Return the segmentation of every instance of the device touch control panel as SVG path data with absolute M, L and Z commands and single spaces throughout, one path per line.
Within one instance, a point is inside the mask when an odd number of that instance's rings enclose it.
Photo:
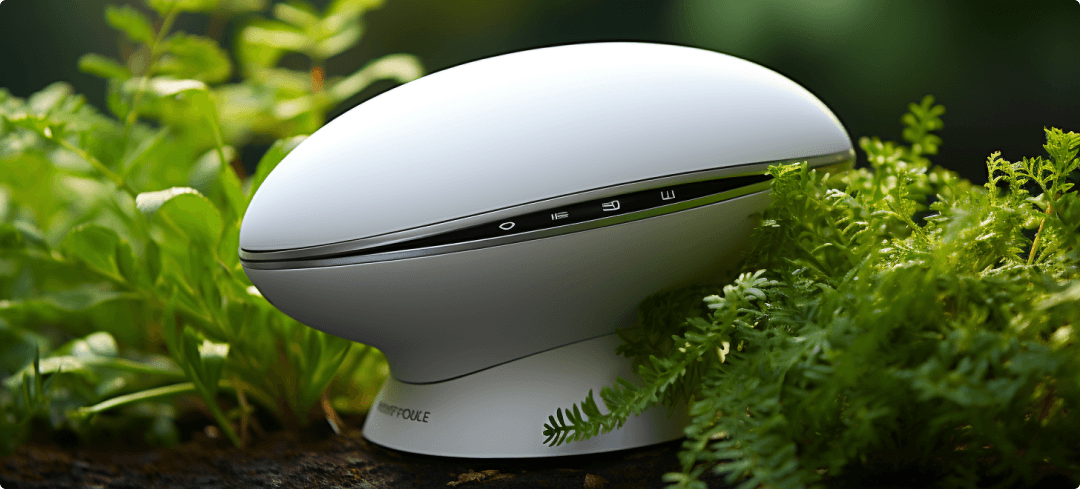
M 369 254 L 412 249 L 471 241 L 515 234 L 595 220 L 617 215 L 642 211 L 699 198 L 759 183 L 772 179 L 767 174 L 716 179 L 645 190 L 548 209 L 428 237 L 365 249 L 349 254 Z

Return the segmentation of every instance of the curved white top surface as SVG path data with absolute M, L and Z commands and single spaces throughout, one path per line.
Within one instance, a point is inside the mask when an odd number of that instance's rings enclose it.
M 543 48 L 484 59 L 441 71 L 388 91 L 348 111 L 313 134 L 282 161 L 258 189 L 244 217 L 240 235 L 241 248 L 252 251 L 284 250 L 366 238 L 602 187 L 675 174 L 750 163 L 823 155 L 851 150 L 851 142 L 838 120 L 820 101 L 796 83 L 762 66 L 727 55 L 694 48 L 643 43 L 595 43 Z

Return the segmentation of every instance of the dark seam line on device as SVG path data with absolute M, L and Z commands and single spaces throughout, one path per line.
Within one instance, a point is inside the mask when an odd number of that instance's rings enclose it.
M 379 254 L 328 258 L 300 259 L 284 259 L 272 261 L 248 261 L 241 259 L 245 267 L 258 270 L 292 270 L 349 266 L 355 264 L 383 262 L 435 256 L 534 241 L 586 231 L 654 219 L 688 210 L 714 205 L 770 191 L 759 184 L 745 188 L 751 190 L 716 200 L 716 195 L 730 194 L 732 191 L 711 195 L 706 195 L 701 198 L 669 205 L 642 210 L 638 212 L 588 221 L 577 222 L 570 225 L 542 229 L 506 236 L 491 237 L 487 239 L 468 242 L 422 248 L 417 248 Z
M 811 167 L 826 166 L 836 163 L 827 161 L 827 159 L 836 159 L 840 162 L 853 159 L 853 151 L 844 152 L 829 153 L 801 158 L 774 160 L 741 164 L 723 168 L 725 170 L 735 170 L 760 166 L 766 166 L 784 162 L 794 162 L 826 159 Z M 576 194 L 572 193 L 539 200 L 491 210 L 482 213 L 472 214 L 451 219 L 361 238 L 364 240 L 386 236 L 444 224 L 451 222 L 499 212 L 518 207 L 530 206 L 544 201 L 562 199 Z M 598 188 L 587 191 L 591 193 L 617 187 L 630 186 L 655 180 L 669 179 L 713 172 L 720 169 L 714 169 L 697 170 L 678 173 L 662 177 L 637 180 Z M 289 248 L 266 250 L 246 250 L 242 248 L 238 251 L 254 255 L 298 251 L 304 248 Z M 304 257 L 263 260 L 243 260 L 251 262 L 263 262 L 314 259 L 339 254 L 316 254 Z M 321 244 L 311 247 L 316 248 L 340 245 L 356 241 L 358 239 L 351 239 Z M 748 175 L 738 175 L 719 178 L 735 178 Z
M 353 255 L 329 257 L 286 259 L 271 261 L 241 261 L 247 268 L 267 270 L 291 270 L 343 266 L 370 263 L 382 263 L 406 259 L 420 258 L 508 245 L 568 235 L 586 231 L 658 218 L 675 213 L 713 205 L 739 198 L 749 197 L 770 190 L 758 184 L 747 187 L 750 191 L 712 201 L 716 196 L 730 193 L 724 192 L 674 204 L 611 217 L 550 228 L 541 229 L 514 235 L 483 239 L 468 242 L 368 255 Z
M 713 181 L 695 182 L 634 192 L 621 196 L 617 195 L 528 213 L 522 216 L 504 218 L 499 221 L 508 222 L 525 217 L 534 217 L 565 209 L 593 204 L 598 205 L 601 200 L 615 201 L 631 195 L 662 191 L 666 189 L 676 189 L 676 197 L 680 188 L 695 185 L 730 182 L 737 180 L 748 183 L 732 187 L 725 187 L 690 198 L 679 200 L 666 205 L 653 205 L 628 212 L 592 218 L 556 226 L 534 228 L 521 232 L 499 235 L 460 236 L 464 233 L 474 233 L 479 228 L 493 227 L 499 224 L 496 220 L 459 230 L 370 248 L 316 256 L 262 261 L 258 260 L 241 260 L 247 264 L 298 263 L 319 260 L 347 259 L 347 258 L 426 249 L 438 246 L 453 246 L 488 239 L 523 237 L 523 242 L 529 234 L 563 228 L 569 233 L 580 231 L 576 226 L 607 221 L 616 224 L 653 217 L 649 212 L 671 208 L 673 213 L 685 209 L 677 209 L 681 205 L 692 204 L 709 197 L 750 188 L 772 180 L 772 176 L 762 175 L 721 178 Z M 717 202 L 700 202 L 701 206 Z M 620 217 L 627 220 L 611 219 Z

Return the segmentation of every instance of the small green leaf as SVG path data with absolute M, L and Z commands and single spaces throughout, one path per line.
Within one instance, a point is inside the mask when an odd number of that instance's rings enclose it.
M 182 194 L 198 194 L 197 190 L 187 187 L 174 187 L 169 189 L 159 191 L 139 193 L 136 197 L 136 206 L 148 219 L 152 218 L 153 214 L 168 200 Z
M 133 100 L 141 96 L 138 107 L 139 113 L 160 119 L 164 124 L 184 128 L 196 143 L 200 135 L 205 143 L 213 144 L 216 140 L 214 133 L 218 123 L 218 114 L 213 94 L 203 81 L 192 79 L 178 79 L 162 76 L 151 78 L 144 83 L 142 78 L 129 79 L 122 84 L 121 92 L 126 99 Z
M 38 115 L 33 115 L 25 113 L 21 113 L 13 116 L 4 117 L 5 121 L 16 127 L 22 128 L 31 131 L 44 138 L 47 139 L 47 134 L 51 134 L 51 128 L 52 122 L 46 117 Z
M 335 0 L 326 8 L 326 16 L 347 16 L 351 17 L 361 15 L 365 12 L 382 6 L 384 0 Z
M 1065 132 L 1057 128 L 1044 128 L 1047 142 L 1043 147 L 1051 157 L 1054 163 L 1053 168 L 1059 178 L 1062 178 L 1077 168 L 1080 161 L 1075 158 L 1080 150 L 1080 134 L 1072 132 Z
M 167 349 L 170 355 L 186 373 L 191 367 L 187 362 L 187 357 L 184 355 L 183 346 L 179 333 L 179 328 L 177 318 L 177 306 L 179 294 L 177 290 L 173 289 L 167 302 L 163 310 L 161 318 L 161 333 Z
M 351 22 L 339 28 L 341 29 L 333 35 L 321 40 L 315 45 L 310 54 L 317 59 L 326 59 L 341 53 L 355 45 L 360 39 L 362 32 L 362 28 L 358 22 Z
M 17 374 L 3 380 L 4 386 L 11 389 L 30 386 L 24 381 L 28 377 L 33 377 L 37 374 L 51 374 L 60 373 L 77 375 L 86 379 L 91 382 L 97 381 L 98 377 L 85 360 L 69 355 L 64 355 L 41 359 L 34 364 L 27 366 Z
M 217 385 L 223 367 L 230 348 L 229 343 L 223 343 L 213 342 L 204 338 L 198 348 L 199 357 L 204 369 L 205 376 L 205 380 L 208 385 Z
M 306 30 L 310 29 L 318 24 L 320 20 L 313 6 L 303 2 L 295 1 L 291 3 L 283 3 L 275 4 L 273 8 L 273 15 L 280 20 L 299 28 Z
M 115 255 L 114 259 L 120 274 L 129 284 L 143 284 L 141 277 L 144 272 L 137 264 L 135 256 L 130 244 L 125 240 L 120 240 L 115 249 Z
M 22 233 L 12 224 L 4 222 L 6 223 L 0 223 L 0 250 L 11 250 L 24 248 L 25 244 Z
M 194 12 L 202 12 L 214 10 L 218 5 L 218 0 L 146 0 L 146 3 L 163 15 L 167 14 L 175 8 L 179 11 Z
M 115 357 L 118 353 L 118 346 L 114 337 L 110 334 L 106 332 L 95 332 L 83 338 L 79 338 L 62 345 L 52 352 L 49 353 L 54 356 L 60 356 L 67 355 L 82 359 L 97 357 Z
M 113 230 L 97 225 L 84 225 L 69 233 L 62 244 L 61 248 L 65 256 L 82 262 L 92 269 L 103 275 L 116 279 L 122 278 L 116 259 L 116 254 L 120 239 Z
M 135 294 L 106 290 L 90 285 L 85 285 L 76 288 L 49 292 L 41 296 L 40 301 L 61 310 L 71 312 L 84 312 L 99 305 L 118 300 L 134 300 L 140 298 Z M 26 304 L 32 305 L 34 301 L 27 301 Z
M 194 244 L 198 250 L 213 249 L 220 237 L 223 228 L 223 224 L 220 214 L 210 201 L 200 194 L 193 192 L 179 192 L 166 199 L 153 214 L 152 222 L 162 230 L 161 239 L 166 241 L 158 244 L 167 245 L 174 251 L 189 249 L 188 242 Z
M 172 97 L 180 95 L 186 92 L 204 92 L 208 91 L 207 85 L 203 82 L 199 80 L 187 79 L 177 79 L 166 77 L 156 77 L 150 79 L 146 86 L 147 92 L 157 97 Z M 129 88 L 129 92 L 133 93 L 140 87 L 140 80 L 130 80 L 126 86 Z
M 288 120 L 295 119 L 307 116 L 319 109 L 320 112 L 325 110 L 326 106 L 324 98 L 316 95 L 310 94 L 292 98 L 279 100 L 273 107 L 273 115 L 280 120 Z
M 235 224 L 226 230 L 218 244 L 216 252 L 222 264 L 227 268 L 245 276 L 240 265 L 238 253 L 239 247 L 239 228 L 243 216 L 242 212 L 233 217 Z M 218 280 L 218 289 L 224 292 L 238 291 L 244 289 L 243 283 L 237 280 L 237 276 L 223 275 L 216 276 Z M 251 300 L 246 296 L 238 292 L 232 295 L 246 302 Z M 235 325 L 241 324 L 242 321 L 230 321 L 229 323 Z
M 152 44 L 157 35 L 150 22 L 142 13 L 130 6 L 120 6 L 108 5 L 106 8 L 106 20 L 108 24 L 114 28 L 123 32 L 131 39 L 148 45 Z
M 299 52 L 308 52 L 315 43 L 296 28 L 283 22 L 269 21 L 263 21 L 246 26 L 241 33 L 241 40 L 245 43 L 257 45 L 280 50 Z
M 212 402 L 218 390 L 218 385 L 225 360 L 229 351 L 229 345 L 225 343 L 218 343 L 208 340 L 190 326 L 183 327 L 182 340 L 184 344 L 183 351 L 191 379 L 207 402 Z
M 219 209 L 225 209 L 238 218 L 243 215 L 245 204 L 241 182 L 229 163 L 238 156 L 236 150 L 230 146 L 225 146 L 222 151 L 225 155 L 226 161 L 222 162 L 216 149 L 209 150 L 197 161 L 188 174 L 188 181 L 190 185 L 215 203 Z
M 0 376 L 10 376 L 31 362 L 37 352 L 50 350 L 50 342 L 46 337 L 36 332 L 6 325 L 4 321 L 0 320 Z
M 97 284 L 83 284 L 73 288 L 48 290 L 34 297 L 15 301 L 0 300 L 0 318 L 14 325 L 43 324 L 63 324 L 68 327 L 75 328 L 87 324 L 92 316 L 92 311 L 117 301 L 128 301 L 141 299 L 137 294 L 109 290 Z
M 30 96 L 27 100 L 27 105 L 31 112 L 37 114 L 44 114 L 61 107 L 64 101 L 70 97 L 74 92 L 73 88 L 69 84 L 62 82 L 56 82 L 37 92 Z
M 266 0 L 219 0 L 218 9 L 227 12 L 234 14 L 250 12 L 256 12 L 264 10 L 266 7 Z
M 340 102 L 358 93 L 375 81 L 382 79 L 389 79 L 402 83 L 413 80 L 423 75 L 422 65 L 416 57 L 404 54 L 395 54 L 383 57 L 370 63 L 351 75 L 334 83 L 328 90 L 336 102 Z
M 235 158 L 237 154 L 235 148 L 227 145 L 223 150 L 227 161 L 223 163 L 215 149 L 209 150 L 202 155 L 191 168 L 188 174 L 188 184 L 200 193 L 204 195 L 209 195 L 222 169 L 223 165 Z
M 153 286 L 156 282 L 161 272 L 161 260 L 160 247 L 152 240 L 147 240 L 143 258 L 150 285 Z
M 307 413 L 316 402 L 336 376 L 339 367 L 354 343 L 310 328 L 303 328 L 303 334 L 299 342 L 302 354 L 289 363 L 296 365 L 295 369 L 299 384 L 296 395 L 295 404 L 296 413 L 303 423 L 307 421 Z
M 186 79 L 193 79 L 208 83 L 217 83 L 227 80 L 231 74 L 231 63 L 227 53 L 212 39 L 200 36 L 178 33 L 168 38 L 164 44 L 165 53 L 158 62 L 155 69 L 156 74 L 170 75 L 177 78 Z
M 90 74 L 109 79 L 116 79 L 123 80 L 131 77 L 131 74 L 127 67 L 113 60 L 100 55 L 91 53 L 82 56 L 79 60 L 78 66 L 80 71 Z
M 257 34 L 251 43 L 242 34 L 238 38 L 235 49 L 236 56 L 245 76 L 254 82 L 265 83 L 267 77 L 263 75 L 263 71 L 274 67 L 285 54 L 284 50 L 259 43 Z M 257 27 L 256 23 L 244 29 Z M 246 84 L 240 86 L 251 86 Z

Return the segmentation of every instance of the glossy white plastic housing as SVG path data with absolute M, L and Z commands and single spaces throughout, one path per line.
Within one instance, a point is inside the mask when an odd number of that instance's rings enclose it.
M 388 359 L 392 376 L 378 396 L 386 410 L 371 409 L 364 435 L 378 444 L 420 453 L 477 457 L 544 456 L 612 450 L 678 438 L 686 417 L 644 414 L 618 434 L 554 449 L 537 441 L 546 417 L 632 371 L 614 354 L 613 331 L 633 324 L 638 302 L 655 292 L 713 280 L 737 263 L 760 211 L 768 202 L 767 182 L 637 214 L 498 238 L 385 252 L 378 249 L 533 212 L 682 183 L 761 173 L 769 163 L 808 160 L 815 166 L 851 160 L 852 150 L 845 130 L 827 108 L 810 93 L 777 73 L 744 60 L 694 48 L 638 43 L 600 43 L 544 48 L 477 61 L 439 72 L 384 93 L 340 116 L 302 143 L 271 173 L 252 199 L 240 231 L 240 251 L 248 277 L 277 308 L 311 327 L 380 348 Z M 431 413 L 427 422 L 404 418 L 398 409 Z
M 433 384 L 408 384 L 390 378 L 375 400 L 363 427 L 364 437 L 386 447 L 432 455 L 485 458 L 556 456 L 601 452 L 637 447 L 680 438 L 689 420 L 685 404 L 680 403 L 671 412 L 665 407 L 649 410 L 628 420 L 620 429 L 586 440 L 567 443 L 554 447 L 545 446 L 544 425 L 557 407 L 567 408 L 581 401 L 591 389 L 602 410 L 606 411 L 599 397 L 601 388 L 615 384 L 617 376 L 639 382 L 638 376 L 624 359 L 612 354 L 619 343 L 617 335 L 608 335 L 544 352 L 452 380 Z
M 375 236 L 608 186 L 690 172 L 761 162 L 788 160 L 850 151 L 851 144 L 841 124 L 817 98 L 790 80 L 762 66 L 730 56 L 695 48 L 641 43 L 595 43 L 544 48 L 485 59 L 437 72 L 381 94 L 331 121 L 293 151 L 260 186 L 244 218 L 239 240 L 244 250 L 261 251 L 301 248 Z

